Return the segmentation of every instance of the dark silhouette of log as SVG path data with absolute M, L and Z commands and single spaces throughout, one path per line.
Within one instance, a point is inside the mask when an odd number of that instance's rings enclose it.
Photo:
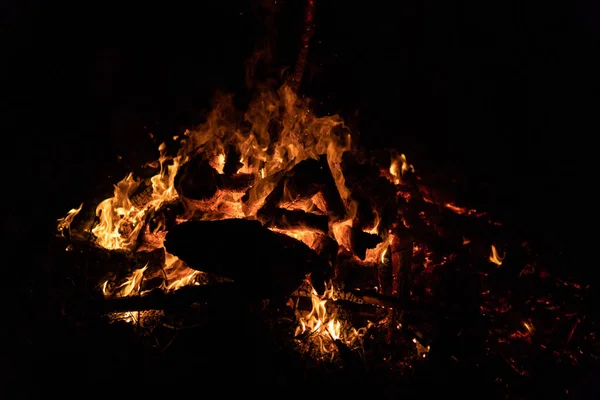
M 241 299 L 239 288 L 235 284 L 227 283 L 221 283 L 213 285 L 189 286 L 181 288 L 176 291 L 168 293 L 160 289 L 155 289 L 146 294 L 133 296 L 108 298 L 91 301 L 87 305 L 86 312 L 94 314 L 103 314 L 115 312 L 180 309 L 187 307 L 194 303 L 221 303 L 225 301 L 236 303 L 240 303 Z
M 411 265 L 414 239 L 406 234 L 402 236 L 394 236 L 390 247 L 392 255 L 392 274 L 393 280 L 392 295 L 397 296 L 404 300 L 408 300 L 410 296 L 411 276 Z
M 346 251 L 344 251 L 336 257 L 334 283 L 347 289 L 359 288 L 364 289 L 376 287 L 379 284 L 378 279 L 377 268 L 373 265 L 367 265 L 357 260 L 354 255 Z
M 172 292 L 165 292 L 160 289 L 155 289 L 142 295 L 96 299 L 78 304 L 73 304 L 72 307 L 78 307 L 78 311 L 96 315 L 116 312 L 126 312 L 156 310 L 181 310 L 194 303 L 205 304 L 220 304 L 242 305 L 255 302 L 255 298 L 246 296 L 237 283 L 219 283 L 199 286 L 187 286 Z M 354 301 L 341 299 L 337 300 L 327 300 L 349 311 L 359 313 L 365 316 L 374 316 L 378 313 L 376 307 L 382 306 L 375 303 L 363 303 L 357 302 L 358 296 Z M 303 311 L 311 311 L 313 307 L 311 296 L 292 296 L 291 298 L 296 308 Z
M 241 155 L 238 151 L 236 145 L 229 145 L 227 151 L 226 159 L 225 164 L 223 170 L 224 174 L 228 176 L 235 175 L 239 169 L 243 167 L 243 165 L 240 161 Z
M 316 253 L 324 260 L 332 266 L 335 264 L 336 258 L 339 250 L 339 246 L 337 242 L 331 237 L 327 235 L 319 235 L 317 238 L 315 243 L 311 246 Z
M 329 227 L 328 225 L 329 219 L 326 215 L 320 215 L 299 210 L 291 210 L 280 208 L 275 208 L 273 209 L 262 209 L 258 211 L 257 216 L 265 225 L 282 229 L 291 228 L 300 228 L 302 227 L 317 230 L 327 234 Z
M 337 219 L 343 218 L 346 214 L 346 208 L 341 198 L 334 179 L 328 164 L 326 155 L 321 155 L 318 160 L 314 159 L 310 159 L 304 160 L 297 164 L 283 176 L 273 191 L 268 195 L 262 208 L 262 213 L 269 214 L 283 202 L 293 202 L 302 199 L 308 199 L 320 192 L 323 196 L 324 201 L 326 205 L 326 210 L 329 215 Z
M 254 181 L 254 176 L 250 174 L 237 174 L 221 175 L 210 165 L 203 155 L 198 155 L 182 165 L 175 178 L 175 187 L 179 195 L 185 198 L 196 200 L 205 200 L 214 196 L 218 190 L 243 191 L 247 189 Z M 230 166 L 230 172 L 236 166 Z
M 307 274 L 310 274 L 313 285 L 319 292 L 323 292 L 326 273 L 329 266 L 319 255 L 303 243 L 286 235 L 274 232 L 265 227 L 258 221 L 239 219 L 228 219 L 217 221 L 195 221 L 182 223 L 170 230 L 166 236 L 165 245 L 167 251 L 181 259 L 191 268 L 229 278 L 240 285 L 246 295 L 261 298 L 286 297 L 301 285 Z
M 359 228 L 353 227 L 350 232 L 350 243 L 351 249 L 361 260 L 365 260 L 367 249 L 375 248 L 378 244 L 382 242 L 382 238 L 378 235 L 368 233 L 363 231 Z

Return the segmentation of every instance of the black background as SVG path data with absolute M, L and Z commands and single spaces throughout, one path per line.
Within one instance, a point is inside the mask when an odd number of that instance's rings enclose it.
M 547 2 L 497 1 L 457 1 L 351 2 L 336 0 L 317 0 L 316 26 L 301 92 L 314 98 L 320 113 L 339 113 L 353 125 L 362 145 L 369 147 L 398 147 L 418 169 L 439 170 L 467 178 L 474 188 L 487 181 L 487 199 L 499 212 L 549 249 L 563 253 L 565 269 L 592 282 L 594 264 L 586 263 L 595 254 L 596 152 L 599 55 L 598 8 L 589 1 L 567 9 Z M 245 62 L 270 34 L 274 45 L 274 66 L 292 66 L 298 51 L 304 2 L 280 0 L 276 3 L 231 1 L 183 3 L 62 2 L 4 1 L 1 6 L 2 29 L 1 62 L 5 231 L 15 242 L 7 258 L 6 272 L 25 282 L 35 274 L 36 249 L 53 228 L 54 220 L 79 203 L 98 186 L 114 183 L 133 167 L 148 160 L 146 155 L 157 146 L 147 137 L 150 131 L 166 137 L 201 122 L 201 110 L 207 108 L 216 90 L 236 92 L 244 89 Z M 26 285 L 13 284 L 13 291 L 27 291 Z

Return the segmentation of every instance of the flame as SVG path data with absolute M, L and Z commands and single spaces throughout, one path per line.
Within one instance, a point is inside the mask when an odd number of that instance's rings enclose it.
M 220 190 L 212 199 L 191 202 L 190 207 L 203 210 L 206 219 L 220 219 L 224 213 L 228 217 L 240 217 L 253 218 L 265 199 L 277 184 L 281 172 L 287 171 L 299 162 L 325 154 L 339 193 L 349 211 L 355 208 L 341 170 L 342 155 L 351 148 L 351 137 L 340 116 L 317 117 L 311 110 L 307 100 L 298 98 L 294 91 L 284 85 L 277 91 L 265 90 L 251 103 L 244 118 L 249 128 L 242 133 L 236 122 L 232 96 L 222 96 L 204 123 L 194 130 L 187 130 L 180 142 L 181 146 L 176 157 L 168 156 L 164 142 L 159 148 L 159 172 L 150 179 L 152 191 L 150 199 L 140 199 L 138 193 L 144 190 L 145 183 L 130 173 L 114 187 L 113 196 L 101 202 L 96 208 L 97 224 L 92 230 L 98 245 L 108 249 L 133 249 L 142 233 L 148 215 L 166 203 L 179 198 L 174 186 L 174 180 L 180 165 L 198 153 L 207 154 L 210 165 L 219 173 L 223 175 L 227 157 L 224 149 L 232 147 L 239 153 L 239 160 L 242 166 L 237 173 L 253 174 L 256 181 L 247 191 L 247 201 L 242 201 L 243 194 Z M 282 206 L 310 210 L 325 211 L 322 199 L 318 194 L 300 204 Z M 273 123 L 279 127 L 276 137 L 271 134 Z
M 408 163 L 405 155 L 401 153 L 400 155 L 392 158 L 391 164 L 389 170 L 390 175 L 391 174 L 392 178 L 392 182 L 396 185 L 402 184 L 402 179 L 404 174 L 408 171 L 414 172 L 414 167 Z
M 82 209 L 84 203 L 82 202 L 78 208 L 74 208 L 68 211 L 68 213 L 62 218 L 57 219 L 57 230 L 61 236 L 64 236 L 64 232 L 65 230 L 70 232 L 70 227 L 74 219 L 79 213 Z
M 378 263 L 385 264 L 385 258 L 387 255 L 388 249 L 393 240 L 393 235 L 388 235 L 381 243 L 377 244 L 374 249 L 367 249 L 366 254 L 365 261 L 369 263 Z
M 311 332 L 322 333 L 330 333 L 334 338 L 334 333 L 339 339 L 339 321 L 337 321 L 335 315 L 328 315 L 326 305 L 329 300 L 334 300 L 334 296 L 333 287 L 330 283 L 326 288 L 323 296 L 319 296 L 315 289 L 311 287 L 311 294 L 312 310 L 305 316 L 301 316 L 298 318 L 300 324 L 296 331 L 296 336 L 305 332 L 308 328 Z
M 491 248 L 491 253 L 489 257 L 489 261 L 499 266 L 503 264 L 502 263 L 506 255 L 506 251 L 501 257 L 499 254 L 495 246 L 492 243 Z
M 96 208 L 97 224 L 91 229 L 97 244 L 109 250 L 134 251 L 146 234 L 147 219 L 165 204 L 179 199 L 184 203 L 187 212 L 177 220 L 184 222 L 200 210 L 203 219 L 244 218 L 253 219 L 267 197 L 280 181 L 282 174 L 290 170 L 301 161 L 326 155 L 328 165 L 346 210 L 347 219 L 330 222 L 329 233 L 343 248 L 350 249 L 350 231 L 357 206 L 350 196 L 342 170 L 342 155 L 351 149 L 352 142 L 349 130 L 339 116 L 318 117 L 311 110 L 307 99 L 300 98 L 286 85 L 276 90 L 265 90 L 252 101 L 244 117 L 244 129 L 238 124 L 232 96 L 221 96 L 203 124 L 192 130 L 186 130 L 183 136 L 177 139 L 180 147 L 175 156 L 170 156 L 164 143 L 158 148 L 157 173 L 148 180 L 142 180 L 131 173 L 115 185 L 112 196 L 99 203 Z M 236 173 L 253 175 L 254 183 L 245 193 L 219 189 L 211 199 L 197 200 L 180 199 L 175 188 L 175 178 L 180 166 L 200 153 L 219 174 L 224 175 L 229 156 L 236 154 L 240 167 Z M 298 332 L 309 331 L 316 334 L 323 334 L 331 340 L 354 341 L 365 331 L 346 326 L 326 304 L 334 300 L 333 287 L 329 286 L 325 294 L 320 298 L 314 289 L 311 294 L 312 311 L 298 319 Z M 184 286 L 201 284 L 202 273 L 191 269 L 176 257 L 165 252 L 165 261 L 161 271 L 164 275 L 163 291 L 174 291 Z M 108 281 L 103 283 L 101 289 L 105 296 L 122 296 L 139 294 L 146 266 L 132 272 L 125 282 L 116 287 Z M 323 214 L 327 213 L 327 204 L 320 192 L 307 199 L 290 198 L 279 207 Z M 271 228 L 314 247 L 320 234 L 305 228 L 285 229 Z M 411 168 L 403 154 L 392 161 L 391 174 L 400 177 Z M 367 260 L 378 261 L 383 258 L 389 242 L 388 237 L 374 249 L 369 249 Z M 164 236 L 152 231 L 152 248 L 162 248 Z M 376 234 L 379 228 L 379 214 L 369 232 Z
M 135 270 L 127 281 L 122 284 L 119 288 L 120 289 L 119 294 L 120 297 L 125 297 L 130 295 L 133 293 L 138 293 L 141 289 L 141 284 L 143 279 L 144 273 L 147 269 L 149 265 L 145 265 L 143 268 Z
M 180 164 L 180 157 L 171 158 L 166 155 L 166 146 L 163 142 L 159 148 L 160 156 L 159 160 L 160 170 L 156 175 L 150 178 L 152 192 L 148 201 L 143 204 L 135 205 L 131 197 L 136 193 L 142 182 L 134 178 L 132 173 L 129 174 L 114 187 L 113 196 L 101 202 L 96 209 L 96 214 L 99 222 L 91 231 L 96 237 L 96 243 L 107 249 L 130 249 L 134 246 L 139 235 L 144 226 L 146 215 L 151 211 L 157 210 L 165 203 L 176 199 L 178 195 L 174 187 L 174 180 Z M 171 166 L 166 163 L 172 161 Z
M 413 342 L 415 345 L 417 352 L 418 357 L 426 358 L 429 352 L 431 347 L 429 345 L 425 346 L 420 343 L 416 338 L 413 338 Z
M 203 124 L 173 139 L 180 146 L 176 153 L 168 153 L 164 143 L 159 146 L 159 159 L 152 164 L 158 172 L 150 178 L 143 179 L 130 173 L 114 186 L 112 196 L 98 204 L 95 211 L 97 219 L 91 229 L 96 244 L 110 250 L 133 252 L 140 248 L 164 251 L 164 263 L 135 269 L 124 279 L 120 270 L 117 279 L 106 279 L 99 287 L 105 297 L 138 296 L 159 275 L 156 286 L 166 292 L 175 291 L 185 286 L 205 284 L 207 280 L 204 273 L 190 268 L 181 260 L 164 249 L 164 224 L 151 231 L 149 227 L 157 213 L 165 204 L 176 202 L 184 208 L 184 212 L 175 216 L 175 224 L 191 219 L 217 220 L 227 218 L 258 219 L 257 212 L 285 174 L 302 161 L 327 156 L 327 162 L 346 212 L 344 219 L 329 221 L 328 232 L 318 232 L 302 227 L 269 229 L 288 235 L 315 249 L 324 234 L 332 236 L 340 247 L 352 252 L 350 240 L 358 205 L 352 200 L 342 170 L 342 156 L 352 148 L 352 137 L 340 116 L 317 117 L 311 110 L 307 99 L 298 97 L 290 87 L 284 85 L 277 90 L 264 90 L 252 101 L 243 118 L 235 108 L 232 95 L 221 96 Z M 332 355 L 344 344 L 348 346 L 360 345 L 369 327 L 401 329 L 402 325 L 392 312 L 358 329 L 351 325 L 341 307 L 346 304 L 336 298 L 353 294 L 341 292 L 329 282 L 323 295 L 319 295 L 312 286 L 302 299 L 310 298 L 309 311 L 295 309 L 295 343 L 310 341 L 310 348 L 315 343 L 322 354 Z M 181 198 L 175 188 L 175 179 L 180 166 L 200 155 L 219 175 L 215 181 L 221 183 L 242 173 L 255 179 L 249 188 L 224 189 L 226 184 L 219 186 L 212 198 L 201 200 Z M 388 171 L 384 167 L 380 174 L 396 185 L 396 195 L 408 205 L 416 192 L 420 193 L 424 201 L 463 216 L 486 217 L 490 224 L 501 225 L 480 212 L 442 200 L 415 177 L 415 182 L 408 182 L 408 172 L 414 172 L 405 155 L 393 153 Z M 384 216 L 374 209 L 375 221 L 364 232 L 380 235 L 382 240 L 375 248 L 367 250 L 365 260 L 354 258 L 353 262 L 377 272 L 386 270 L 378 265 L 389 262 L 390 251 L 400 239 L 392 233 L 423 223 L 440 234 L 437 218 L 417 209 L 420 219 L 414 222 L 401 206 L 396 214 L 398 219 L 393 231 L 384 232 L 379 223 Z M 427 241 L 416 238 L 412 248 L 413 258 L 409 266 L 414 266 L 415 287 L 422 285 L 419 271 L 428 274 L 457 257 L 457 253 L 435 254 Z M 283 200 L 278 207 L 322 215 L 328 214 L 326 195 L 309 193 L 310 198 L 297 199 L 285 187 Z M 533 322 L 529 319 L 522 322 L 510 337 L 529 340 L 536 332 Z M 507 313 L 513 305 L 501 299 L 496 303 L 480 305 L 482 314 Z M 56 221 L 60 234 L 67 234 L 74 219 L 82 208 L 83 204 Z M 430 348 L 418 333 L 412 344 L 419 357 L 426 358 Z M 131 322 L 139 322 L 145 315 L 140 312 L 119 313 L 114 317 Z M 490 262 L 501 266 L 507 252 L 500 255 L 495 245 L 491 245 Z M 486 300 L 494 298 L 493 292 L 488 289 L 481 294 Z M 571 340 L 579 321 L 571 327 L 567 342 Z M 547 279 L 547 273 L 540 269 L 540 278 Z M 544 330 L 540 324 L 538 335 L 543 336 Z M 433 288 L 424 287 L 428 297 Z M 471 239 L 463 238 L 463 245 L 469 244 Z M 237 171 L 226 171 L 231 164 Z M 337 280 L 338 265 L 333 265 Z M 544 307 L 558 307 L 548 302 Z
M 173 291 L 185 286 L 199 285 L 198 279 L 202 273 L 201 272 L 190 268 L 177 257 L 169 253 L 165 252 L 165 265 L 164 269 L 166 276 L 166 282 L 163 288 L 169 291 Z
M 370 325 L 356 329 L 338 317 L 335 304 L 337 298 L 334 287 L 330 281 L 326 286 L 324 294 L 320 297 L 312 286 L 310 286 L 310 292 L 312 307 L 309 313 L 296 311 L 297 322 L 298 324 L 295 330 L 294 336 L 301 340 L 308 335 L 311 340 L 318 345 L 319 351 L 323 354 L 327 354 L 335 352 L 337 348 L 335 342 L 340 341 L 349 346 L 355 345 L 361 341 Z
M 352 217 L 345 220 L 338 222 L 334 222 L 331 226 L 331 230 L 335 239 L 339 245 L 344 247 L 347 251 L 351 249 L 350 240 L 350 230 L 352 226 Z

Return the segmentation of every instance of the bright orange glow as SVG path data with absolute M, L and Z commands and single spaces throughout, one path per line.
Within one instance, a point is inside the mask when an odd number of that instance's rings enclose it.
M 62 236 L 64 231 L 65 230 L 69 231 L 72 223 L 75 217 L 78 215 L 82 208 L 84 203 L 81 203 L 79 207 L 77 208 L 71 209 L 64 217 L 57 220 L 57 230 Z
M 393 183 L 397 185 L 401 184 L 403 175 L 408 171 L 414 172 L 414 167 L 407 163 L 406 157 L 403 153 L 398 156 L 393 158 L 389 169 L 389 173 L 391 174 Z
M 499 266 L 503 264 L 502 263 L 506 255 L 506 253 L 504 253 L 501 257 L 499 254 L 495 246 L 496 245 L 491 245 L 491 253 L 489 257 L 489 261 Z

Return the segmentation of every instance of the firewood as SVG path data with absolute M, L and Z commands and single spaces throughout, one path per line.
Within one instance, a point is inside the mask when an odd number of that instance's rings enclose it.
M 318 235 L 314 244 L 311 246 L 316 253 L 325 261 L 329 263 L 332 267 L 335 263 L 339 248 L 338 243 L 331 237 L 327 235 Z
M 141 181 L 138 187 L 133 195 L 131 195 L 130 200 L 133 205 L 139 208 L 141 208 L 150 201 L 152 200 L 152 195 L 153 191 L 152 184 L 149 178 Z
M 254 175 L 250 174 L 234 174 L 232 175 L 218 175 L 216 183 L 218 188 L 221 190 L 233 191 L 238 192 L 243 192 L 254 183 Z
M 407 235 L 400 236 L 394 235 L 390 247 L 392 255 L 392 273 L 393 279 L 392 294 L 401 298 L 401 299 L 408 300 L 410 291 L 411 280 L 411 265 L 414 239 Z
M 70 242 L 70 250 L 67 254 L 72 260 L 75 265 L 87 265 L 86 271 L 80 271 L 87 273 L 89 283 L 95 285 L 99 282 L 103 282 L 109 279 L 119 280 L 128 277 L 133 270 L 141 268 L 147 265 L 149 271 L 156 271 L 161 269 L 164 264 L 165 256 L 164 249 L 160 248 L 155 248 L 151 250 L 133 252 L 121 250 L 108 250 L 99 246 L 95 245 L 87 240 L 76 240 L 72 239 Z
M 223 171 L 225 175 L 232 175 L 236 174 L 239 169 L 243 167 L 243 165 L 240 161 L 241 155 L 237 149 L 237 146 L 233 145 L 229 145 L 227 151 L 226 159 Z
M 350 245 L 354 253 L 362 260 L 364 260 L 366 256 L 366 250 L 374 248 L 384 240 L 378 235 L 364 232 L 359 228 L 353 227 L 350 232 Z
M 193 269 L 211 273 L 232 279 L 249 294 L 261 298 L 282 297 L 290 294 L 301 284 L 307 274 L 311 274 L 313 285 L 321 293 L 324 289 L 324 281 L 328 265 L 319 255 L 303 243 L 288 236 L 271 231 L 258 221 L 239 219 L 228 219 L 217 221 L 196 221 L 186 222 L 176 226 L 166 234 L 165 247 L 168 252 L 178 257 Z
M 379 285 L 378 278 L 377 269 L 375 265 L 365 264 L 356 259 L 354 255 L 346 251 L 339 253 L 336 260 L 335 267 L 334 283 L 338 286 L 350 289 L 358 288 L 367 289 L 375 287 Z
M 98 315 L 116 312 L 125 312 L 155 310 L 181 310 L 195 303 L 204 304 L 222 304 L 226 302 L 233 305 L 255 304 L 256 297 L 247 296 L 241 287 L 233 282 L 195 286 L 187 286 L 172 292 L 165 292 L 160 289 L 154 289 L 144 294 L 124 297 L 94 298 L 85 302 L 77 302 L 69 305 L 72 311 Z M 377 316 L 379 304 L 373 303 L 359 303 L 343 299 L 331 300 L 326 301 L 333 303 L 347 311 L 365 316 Z M 298 310 L 311 311 L 313 307 L 311 296 L 292 296 L 291 299 Z
M 203 155 L 198 155 L 182 165 L 175 178 L 175 186 L 179 195 L 186 198 L 196 200 L 205 200 L 214 196 L 218 190 L 244 191 L 252 184 L 254 179 L 253 175 L 247 174 L 243 174 L 221 175 L 210 165 Z
M 292 202 L 296 200 L 310 198 L 320 192 L 326 204 L 327 213 L 331 216 L 337 219 L 343 218 L 346 214 L 346 209 L 341 198 L 334 179 L 328 164 L 326 155 L 321 155 L 318 160 L 312 159 L 304 160 L 297 164 L 289 171 L 284 175 L 275 188 L 267 197 L 263 206 L 264 212 L 274 209 L 282 202 Z
M 408 309 L 412 307 L 405 301 L 396 297 L 392 296 L 382 295 L 373 290 L 367 291 L 355 290 L 351 290 L 351 293 L 358 299 L 366 304 L 375 305 L 381 307 L 397 309 Z
M 329 228 L 328 225 L 329 220 L 327 216 L 310 213 L 300 210 L 291 210 L 280 208 L 269 209 L 263 208 L 257 212 L 257 216 L 261 222 L 268 226 L 276 227 L 281 229 L 299 227 L 304 227 L 317 230 L 327 234 Z
M 233 283 L 220 283 L 212 285 L 188 286 L 179 289 L 173 292 L 165 292 L 160 289 L 155 289 L 146 294 L 123 297 L 117 297 L 92 300 L 85 304 L 73 305 L 75 307 L 79 306 L 81 311 L 93 314 L 103 314 L 117 312 L 181 309 L 189 306 L 194 303 L 221 303 L 225 302 L 239 303 L 244 302 L 237 285 Z

